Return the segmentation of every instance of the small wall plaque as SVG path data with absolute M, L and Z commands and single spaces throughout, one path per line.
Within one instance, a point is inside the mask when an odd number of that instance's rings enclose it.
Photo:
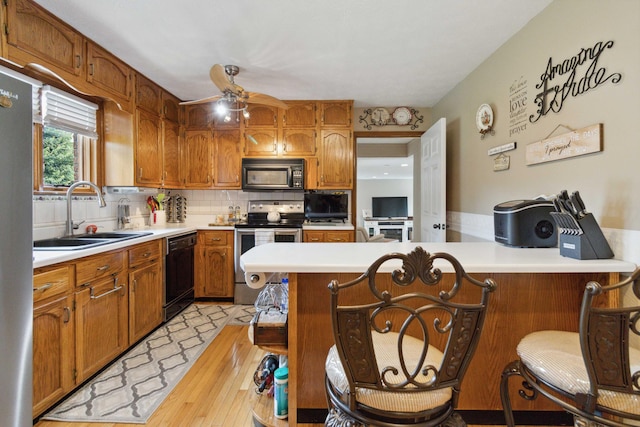
M 531 165 L 578 156 L 595 152 L 602 151 L 602 124 L 597 124 L 556 136 L 547 138 L 540 141 L 531 143 L 526 146 L 526 150 L 525 157 L 527 165 Z

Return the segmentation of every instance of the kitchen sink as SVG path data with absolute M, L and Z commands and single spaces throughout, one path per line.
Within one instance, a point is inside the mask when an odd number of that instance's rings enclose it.
M 33 250 L 63 251 L 85 249 L 93 247 L 144 236 L 152 234 L 151 232 L 101 232 L 97 233 L 71 236 L 56 238 L 52 238 L 34 241 L 33 246 Z

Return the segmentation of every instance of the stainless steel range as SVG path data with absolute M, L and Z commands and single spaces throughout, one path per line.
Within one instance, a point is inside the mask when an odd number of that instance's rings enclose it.
M 277 243 L 288 242 L 302 242 L 302 225 L 304 221 L 304 202 L 300 200 L 284 200 L 280 201 L 270 200 L 249 201 L 247 212 L 247 222 L 235 224 L 235 281 L 234 304 L 253 304 L 260 290 L 249 288 L 245 281 L 244 272 L 240 267 L 240 256 L 244 253 L 258 244 L 273 242 Z

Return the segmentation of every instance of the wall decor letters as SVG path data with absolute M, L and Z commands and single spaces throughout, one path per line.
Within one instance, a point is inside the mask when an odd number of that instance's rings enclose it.
M 525 155 L 526 165 L 530 165 L 578 156 L 595 152 L 602 151 L 602 124 L 594 125 L 579 129 L 553 137 L 547 138 L 527 145 Z M 564 125 L 559 125 L 556 128 Z
M 557 63 L 550 57 L 547 63 L 545 71 L 540 77 L 540 81 L 534 88 L 543 90 L 536 95 L 535 102 L 538 108 L 535 114 L 529 115 L 529 122 L 534 123 L 551 111 L 559 113 L 569 96 L 575 97 L 603 85 L 609 81 L 615 84 L 619 82 L 622 77 L 621 73 L 609 73 L 605 67 L 599 65 L 598 61 L 603 53 L 615 44 L 611 40 L 606 42 L 597 42 L 594 46 L 587 48 L 581 48 L 578 53 Z
M 527 80 L 522 77 L 512 83 L 509 89 L 509 135 L 510 137 L 526 130 L 527 124 L 527 107 L 529 103 L 528 101 Z

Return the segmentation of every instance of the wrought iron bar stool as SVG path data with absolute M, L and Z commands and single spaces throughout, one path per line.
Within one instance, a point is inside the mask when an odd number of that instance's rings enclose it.
M 631 285 L 636 296 L 640 299 L 640 268 L 619 283 L 603 286 L 594 281 L 587 283 L 582 302 L 578 332 L 554 331 L 538 331 L 525 336 L 517 346 L 518 359 L 507 365 L 501 377 L 501 397 L 507 426 L 514 426 L 514 418 L 511 406 L 509 387 L 509 378 L 517 374 L 524 379 L 519 394 L 523 399 L 534 400 L 541 394 L 574 416 L 576 426 L 604 425 L 609 426 L 640 426 L 640 348 L 630 347 L 630 334 L 640 336 L 640 306 L 610 308 L 598 301 L 612 291 L 620 292 Z
M 355 426 L 364 425 L 387 426 L 462 426 L 466 425 L 455 410 L 462 380 L 479 341 L 490 295 L 497 288 L 493 280 L 479 281 L 469 276 L 454 257 L 445 253 L 428 253 L 420 246 L 409 254 L 391 253 L 379 258 L 359 278 L 346 283 L 330 282 L 332 327 L 336 344 L 329 349 L 325 364 L 325 387 L 329 408 L 325 426 Z

